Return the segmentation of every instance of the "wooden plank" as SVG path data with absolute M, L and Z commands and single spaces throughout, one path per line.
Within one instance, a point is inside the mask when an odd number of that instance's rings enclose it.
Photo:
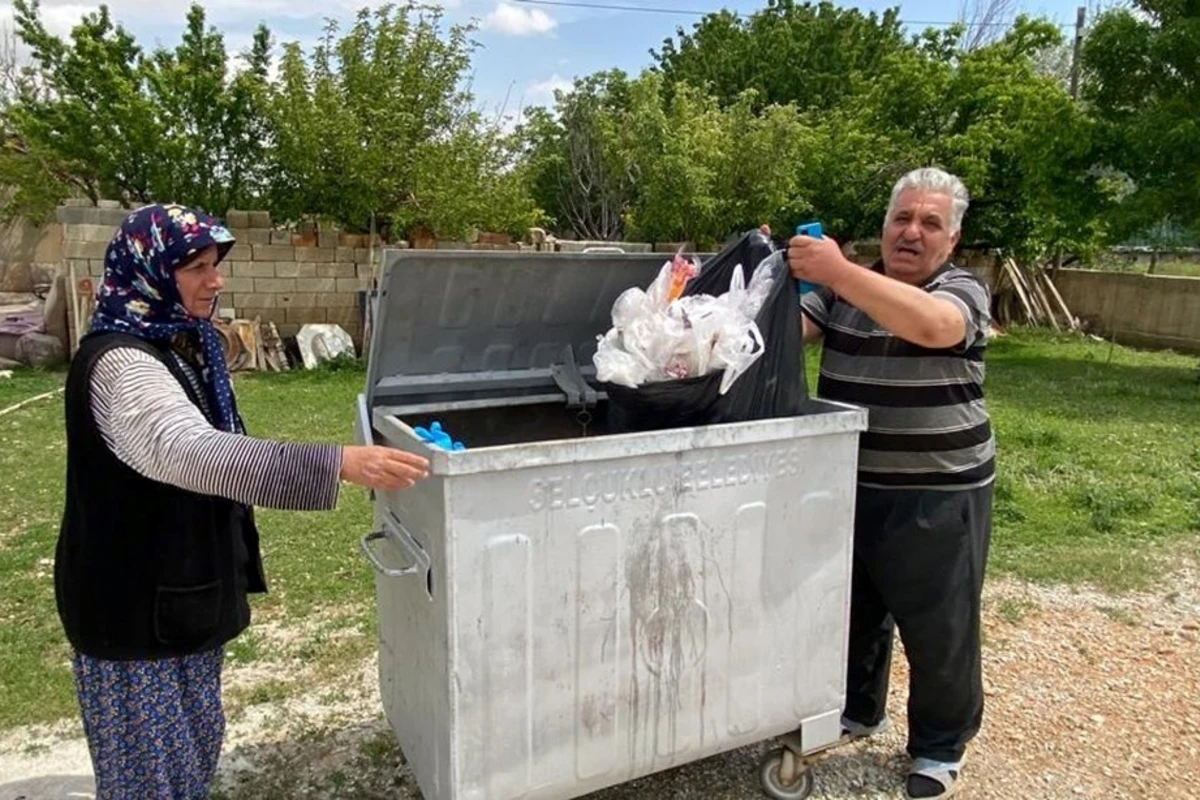
M 1024 282 L 1020 273 L 1012 259 L 1006 259 L 1004 268 L 1025 311 L 1027 317 L 1026 322 L 1034 324 L 1038 321 L 1028 295 L 1023 287 Z
M 1053 280 L 1047 275 L 1045 279 L 1050 292 L 1064 316 L 1066 320 L 1070 330 L 1075 331 L 1079 329 L 1079 323 L 1078 319 L 1074 317 L 1057 288 Z
M 1051 306 L 1043 289 L 1039 278 L 1042 277 L 1040 268 L 1036 267 L 1030 267 L 1030 281 L 1033 287 L 1035 294 L 1046 317 L 1050 322 L 1055 331 L 1061 332 L 1062 328 L 1052 307 Z

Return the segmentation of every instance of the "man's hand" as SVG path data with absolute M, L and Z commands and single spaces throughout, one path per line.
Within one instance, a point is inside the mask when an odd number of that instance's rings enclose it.
M 423 457 L 393 448 L 374 446 L 345 446 L 343 450 L 342 466 L 340 476 L 342 480 L 375 490 L 397 490 L 406 489 L 428 476 L 429 462 Z
M 822 285 L 833 287 L 846 272 L 857 268 L 843 256 L 839 246 L 834 240 L 827 238 L 815 238 L 799 235 L 792 238 L 789 242 L 787 258 L 791 273 L 795 278 Z

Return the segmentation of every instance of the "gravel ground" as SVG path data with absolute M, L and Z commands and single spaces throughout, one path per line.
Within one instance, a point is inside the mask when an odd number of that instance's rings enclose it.
M 985 604 L 985 673 L 987 701 L 984 729 L 971 748 L 959 797 L 970 798 L 1182 798 L 1200 795 L 1200 605 L 1200 577 L 1190 572 L 1161 592 L 1117 598 L 1095 593 L 1030 587 L 1008 582 L 990 583 Z M 420 798 L 380 711 L 373 659 L 344 681 L 286 701 L 253 706 L 232 718 L 222 763 L 221 800 L 311 797 Z M 0 800 L 92 797 L 86 750 L 74 722 L 53 727 L 19 730 L 0 739 Z M 891 706 L 894 728 L 887 735 L 830 752 L 816 764 L 816 798 L 902 798 L 906 671 L 902 658 L 896 658 Z M 763 797 L 757 782 L 757 765 L 765 743 L 593 794 L 587 800 L 639 798 L 730 800 Z M 247 681 L 247 676 L 230 675 L 232 682 Z

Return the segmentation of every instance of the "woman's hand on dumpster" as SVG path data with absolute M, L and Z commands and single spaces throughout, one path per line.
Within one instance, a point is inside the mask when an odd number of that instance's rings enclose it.
M 405 490 L 428 476 L 429 464 L 428 460 L 420 456 L 393 448 L 376 446 L 348 446 L 343 448 L 342 466 L 340 476 L 342 480 L 375 490 Z

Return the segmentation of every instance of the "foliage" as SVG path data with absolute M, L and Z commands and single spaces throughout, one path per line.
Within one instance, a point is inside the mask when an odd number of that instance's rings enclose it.
M 184 39 L 174 52 L 160 49 L 147 56 L 123 27 L 114 23 L 106 6 L 86 15 L 72 31 L 69 44 L 48 32 L 40 19 L 38 0 L 15 0 L 18 37 L 30 48 L 39 79 L 24 86 L 5 112 L 6 151 L 0 161 L 0 181 L 17 188 L 6 212 L 43 214 L 73 189 L 95 201 L 105 196 L 133 203 L 179 198 L 219 213 L 248 196 L 263 162 L 261 130 L 256 126 L 255 100 L 260 96 L 268 68 L 268 34 L 260 28 L 246 70 L 228 81 L 228 59 L 221 33 L 205 27 L 205 14 L 199 6 L 190 7 Z
M 360 11 L 344 32 L 331 22 L 311 53 L 285 43 L 272 79 L 274 47 L 265 27 L 236 63 L 198 5 L 191 7 L 180 44 L 146 54 L 104 7 L 85 16 L 65 41 L 46 32 L 36 0 L 14 0 L 17 35 L 32 54 L 31 68 L 20 69 L 0 51 L 0 181 L 6 186 L 0 216 L 44 217 L 66 196 L 190 202 L 220 213 L 230 207 L 264 206 L 283 222 L 319 216 L 362 231 L 372 224 L 393 235 L 420 231 L 459 240 L 482 228 L 520 234 L 535 223 L 589 239 L 643 238 L 711 244 L 765 221 L 781 232 L 815 217 L 840 240 L 877 236 L 893 180 L 916 166 L 940 165 L 962 176 L 973 198 L 963 239 L 1003 248 L 1024 259 L 1071 253 L 1087 258 L 1101 246 L 1149 231 L 1200 227 L 1200 66 L 1200 11 L 1170 0 L 1145 0 L 1100 15 L 1083 46 L 1082 103 L 1067 94 L 1070 46 L 1053 24 L 1023 17 L 1003 29 L 1012 0 L 965 0 L 962 25 L 907 36 L 895 8 L 873 14 L 820 3 L 773 0 L 747 17 L 721 10 L 667 39 L 639 76 L 612 69 L 581 77 L 548 108 L 531 109 L 513 135 L 481 116 L 467 88 L 474 49 L 474 25 L 443 25 L 442 7 L 414 0 Z
M 1095 170 L 1095 127 L 1055 78 L 1040 71 L 1037 56 L 1062 43 L 1054 25 L 1021 17 L 1001 39 L 964 52 L 956 45 L 960 30 L 952 29 L 939 37 L 927 36 L 919 49 L 894 56 L 884 77 L 876 83 L 863 106 L 871 117 L 867 124 L 895 147 L 908 163 L 938 163 L 962 177 L 972 195 L 973 205 L 965 224 L 965 240 L 1003 247 L 1026 259 L 1063 249 L 1086 252 L 1106 239 L 1105 213 L 1119 198 L 1119 185 L 1108 180 L 1105 173 Z
M 907 47 L 896 7 L 879 14 L 841 8 L 830 2 L 798 3 L 793 0 L 768 0 L 765 7 L 745 20 L 726 10 L 705 16 L 689 34 L 678 28 L 675 39 L 664 40 L 662 49 L 652 54 L 669 87 L 682 83 L 708 88 L 723 105 L 735 104 L 746 90 L 753 90 L 759 107 L 793 104 L 800 110 L 836 108 L 884 73 L 888 57 Z
M 729 107 L 721 107 L 715 97 L 684 83 L 667 92 L 663 75 L 649 71 L 633 81 L 620 72 L 601 73 L 576 82 L 573 91 L 559 94 L 554 114 L 544 109 L 533 110 L 521 131 L 530 178 L 537 201 L 560 226 L 583 238 L 614 239 L 621 236 L 662 241 L 684 240 L 705 245 L 717 243 L 732 232 L 776 218 L 793 197 L 803 128 L 793 106 L 771 106 L 760 110 L 757 95 L 748 90 Z
M 1083 95 L 1099 123 L 1107 162 L 1127 172 L 1137 186 L 1128 206 L 1123 233 L 1137 233 L 1160 225 L 1164 219 L 1173 219 L 1200 233 L 1200 106 L 1200 8 L 1197 4 L 1168 0 L 1135 0 L 1130 8 L 1115 8 L 1101 15 L 1085 40 L 1082 56 L 1084 74 Z
M 586 239 L 617 240 L 624 234 L 625 217 L 633 198 L 637 178 L 631 158 L 632 132 L 627 123 L 630 112 L 631 86 L 627 76 L 618 69 L 578 79 L 569 93 L 556 93 L 556 115 L 543 108 L 531 108 L 518 132 L 523 145 L 523 158 L 533 196 L 553 224 Z
M 270 80 L 272 45 L 270 31 L 261 26 L 239 64 L 229 60 L 220 32 L 206 27 L 203 8 L 191 5 L 180 45 L 146 54 L 104 7 L 85 16 L 66 42 L 48 32 L 40 19 L 38 0 L 15 0 L 18 37 L 33 52 L 33 77 L 5 69 L 4 148 L 0 152 L 0 180 L 10 188 L 4 213 L 44 218 L 68 194 L 117 199 L 129 204 L 168 199 L 198 205 L 220 215 L 232 207 L 266 206 L 278 219 L 295 221 L 313 214 L 364 230 L 375 215 L 383 228 L 427 227 L 441 236 L 464 237 L 475 226 L 519 234 L 541 218 L 526 188 L 525 172 L 515 161 L 515 141 L 481 119 L 463 86 L 474 46 L 469 25 L 441 29 L 441 9 L 412 2 L 363 10 L 343 36 L 331 22 L 320 45 L 307 55 L 295 44 L 285 44 L 277 81 Z
M 270 33 L 263 25 L 257 29 L 241 70 L 231 80 L 228 74 L 230 64 L 220 32 L 204 29 L 205 11 L 195 4 L 189 10 L 183 40 L 173 52 L 161 49 L 142 65 L 146 77 L 148 105 L 161 115 L 161 127 L 155 133 L 159 140 L 146 143 L 162 162 L 156 165 L 163 173 L 161 186 L 136 197 L 142 201 L 168 197 L 182 197 L 217 214 L 250 201 L 269 173 L 265 143 L 266 129 L 260 112 L 270 67 Z
M 720 109 L 715 98 L 683 83 L 669 93 L 662 92 L 662 77 L 650 72 L 637 82 L 632 93 L 630 128 L 635 144 L 631 154 L 639 177 L 637 199 L 631 204 L 629 219 L 632 232 L 641 238 L 659 241 L 681 239 L 707 248 L 731 234 L 773 219 L 794 194 L 803 129 L 792 106 L 770 106 L 755 114 L 757 95 L 752 91 L 744 92 L 733 105 Z
M 460 88 L 474 47 L 471 26 L 455 25 L 442 35 L 440 8 L 410 3 L 360 11 L 352 28 L 339 38 L 336 23 L 327 24 L 324 40 L 313 52 L 311 67 L 297 44 L 285 46 L 280 80 L 271 93 L 268 114 L 275 142 L 276 168 L 269 187 L 273 212 L 286 219 L 313 213 L 348 225 L 365 229 L 373 213 L 402 231 L 420 224 L 443 236 L 462 237 L 473 224 L 519 232 L 536 219 L 536 212 L 511 166 L 511 143 L 470 108 L 471 96 Z
M 878 235 L 893 180 L 914 167 L 936 163 L 962 176 L 974 199 L 964 235 L 968 241 L 1001 246 L 1024 258 L 1067 250 L 1086 254 L 1107 240 L 1109 212 L 1116 208 L 1123 188 L 1118 176 L 1096 163 L 1096 126 L 1055 77 L 1045 74 L 1044 53 L 1063 44 L 1056 26 L 1022 17 L 1001 37 L 964 39 L 965 26 L 924 33 L 907 41 L 894 37 L 895 19 L 780 1 L 745 21 L 727 13 L 711 15 L 659 55 L 660 66 L 633 80 L 608 72 L 577 83 L 574 90 L 557 98 L 556 115 L 538 115 L 528 150 L 537 166 L 538 198 L 561 226 L 581 235 L 615 232 L 616 226 L 596 226 L 572 207 L 600 208 L 606 221 L 621 204 L 628 235 L 659 240 L 719 241 L 731 232 L 768 221 L 779 231 L 817 217 L 836 238 L 851 239 Z M 801 91 L 804 86 L 828 86 L 826 64 L 796 60 L 791 72 L 771 73 L 777 58 L 755 60 L 757 53 L 797 52 L 836 35 L 857 38 L 855 47 L 840 47 L 848 78 L 829 93 Z

